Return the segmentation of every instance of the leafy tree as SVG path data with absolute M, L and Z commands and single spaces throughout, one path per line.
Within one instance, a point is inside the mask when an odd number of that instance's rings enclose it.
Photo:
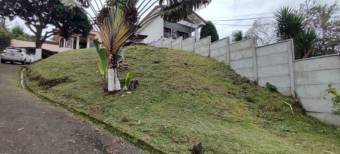
M 271 21 L 259 19 L 255 20 L 251 27 L 248 30 L 245 35 L 246 38 L 252 38 L 256 40 L 256 45 L 259 46 L 270 44 L 277 42 L 278 38 L 276 34 L 276 23 L 272 21 Z
M 315 29 L 318 37 L 318 39 L 316 43 L 318 50 L 319 54 L 327 54 L 327 49 L 329 46 L 329 44 L 339 44 L 340 42 L 340 32 L 338 28 L 336 28 L 340 26 L 340 20 L 333 18 L 338 10 L 339 12 L 339 7 L 337 3 L 331 4 L 330 3 L 326 4 L 320 4 L 318 3 L 314 0 L 306 0 L 300 7 L 300 11 L 305 17 L 304 23 L 308 28 L 312 28 Z
M 7 31 L 6 24 L 6 18 L 0 15 L 0 29 L 3 29 Z
M 243 40 L 244 36 L 243 38 L 243 32 L 239 30 L 234 32 L 233 31 L 232 37 L 233 35 L 233 41 L 235 42 Z
M 15 26 L 14 28 L 12 28 L 11 32 L 13 37 L 16 38 L 17 38 L 21 35 L 25 34 L 23 28 L 20 26 L 19 25 Z
M 204 38 L 210 36 L 211 36 L 211 41 L 214 42 L 218 40 L 219 40 L 219 36 L 215 26 L 211 21 L 208 21 L 207 24 L 202 27 L 200 35 L 200 38 Z
M 4 50 L 6 47 L 10 46 L 11 42 L 11 34 L 7 31 L 6 30 L 6 29 L 0 27 L 0 51 L 1 53 L 3 49 Z
M 153 9 L 153 6 L 157 3 L 162 7 L 159 13 L 165 21 L 174 22 L 184 19 L 194 11 L 202 6 L 209 4 L 211 0 L 158 0 L 154 1 L 144 0 L 125 0 L 121 1 L 115 0 L 106 0 L 104 4 L 102 0 L 69 0 L 67 1 L 63 1 L 66 6 L 76 6 L 79 1 L 83 7 L 88 8 L 89 14 L 95 14 L 95 17 L 91 16 L 92 20 L 96 20 L 95 27 L 99 32 L 102 40 L 102 44 L 106 49 L 107 53 L 106 54 L 108 62 L 106 68 L 108 69 L 107 73 L 108 85 L 107 90 L 110 92 L 121 90 L 121 86 L 117 76 L 118 60 L 118 54 L 120 49 L 129 38 L 132 37 L 139 28 L 148 23 L 153 19 L 154 15 L 146 16 L 147 13 Z M 141 17 L 145 18 L 142 20 L 137 20 Z
M 0 15 L 2 16 L 9 17 L 10 20 L 13 20 L 16 16 L 25 21 L 26 25 L 35 36 L 36 40 L 35 41 L 37 48 L 41 48 L 42 44 L 48 38 L 53 35 L 54 31 L 48 31 L 44 32 L 49 25 L 54 26 L 58 28 L 62 35 L 67 34 L 63 32 L 77 33 L 81 32 L 86 35 L 91 29 L 88 29 L 90 24 L 88 20 L 83 16 L 86 16 L 84 12 L 76 8 L 67 8 L 58 0 L 0 0 Z M 81 26 L 79 25 L 79 21 L 83 21 Z M 81 17 L 78 16 L 81 15 Z
M 14 28 L 12 28 L 11 32 L 13 39 L 28 41 L 35 41 L 35 37 L 28 34 L 24 32 L 23 28 L 20 26 L 19 25 L 15 26 Z

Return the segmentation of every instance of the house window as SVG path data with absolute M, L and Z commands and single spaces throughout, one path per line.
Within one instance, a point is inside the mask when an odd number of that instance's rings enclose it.
M 169 28 L 164 28 L 164 37 L 167 38 L 171 38 L 171 29 Z
M 183 39 L 187 39 L 189 36 L 189 34 L 184 32 L 177 31 L 177 37 L 181 37 L 182 35 Z

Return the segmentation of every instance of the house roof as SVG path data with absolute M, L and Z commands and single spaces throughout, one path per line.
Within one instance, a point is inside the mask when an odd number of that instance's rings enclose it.
M 188 20 L 195 24 L 202 25 L 202 24 L 206 24 L 208 22 L 206 21 L 199 15 L 195 12 L 192 13 L 192 14 L 188 16 L 186 20 Z M 143 18 L 141 22 L 142 22 L 148 18 L 151 17 L 151 19 L 153 19 L 159 16 L 160 16 L 161 7 L 158 5 L 156 6 Z
M 17 48 L 23 47 L 21 48 L 26 47 L 35 47 L 35 42 L 25 41 L 12 39 L 11 42 L 11 47 L 19 47 Z M 59 45 L 53 44 L 55 43 L 45 42 L 42 47 L 44 49 L 57 52 L 62 52 L 67 50 L 71 50 L 68 48 L 60 48 Z

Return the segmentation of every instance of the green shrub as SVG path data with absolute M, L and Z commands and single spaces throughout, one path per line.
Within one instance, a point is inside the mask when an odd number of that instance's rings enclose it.
M 98 63 L 97 61 L 97 66 L 100 73 L 103 77 L 105 80 L 107 76 L 107 67 L 108 69 L 107 63 L 108 59 L 106 55 L 107 54 L 106 49 L 102 48 L 100 48 L 100 42 L 98 40 L 94 40 L 94 42 L 96 49 L 99 59 Z
M 219 40 L 219 36 L 215 26 L 211 21 L 208 21 L 206 25 L 203 26 L 200 34 L 200 38 L 204 38 L 210 36 L 211 36 L 211 42 L 215 42 L 215 41 Z
M 272 83 L 267 82 L 266 85 L 266 89 L 267 89 L 272 92 L 277 92 L 278 91 L 276 86 L 271 84 Z
M 333 95 L 334 97 L 332 98 L 332 102 L 335 109 L 336 109 L 336 113 L 339 114 L 340 114 L 340 92 L 335 88 L 330 85 L 329 86 L 329 87 L 327 91 L 328 93 Z
M 134 76 L 135 75 L 131 72 L 128 72 L 126 75 L 124 82 L 124 88 L 122 89 L 127 90 L 129 90 L 130 85 L 132 80 Z
M 243 32 L 239 30 L 235 31 L 232 33 L 233 42 L 235 42 L 242 41 L 244 39 L 243 34 Z
M 4 29 L 2 28 L 0 28 L 0 52 L 6 48 L 6 47 L 10 46 L 11 42 L 11 34 Z

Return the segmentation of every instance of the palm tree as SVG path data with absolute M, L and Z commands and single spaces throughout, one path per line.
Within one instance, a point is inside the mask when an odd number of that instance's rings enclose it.
M 161 8 L 160 14 L 163 18 L 163 19 L 171 22 L 175 22 L 185 18 L 196 10 L 210 3 L 212 0 L 62 0 L 65 5 L 72 5 L 77 6 L 81 5 L 86 8 L 88 16 L 93 20 L 93 28 L 99 31 L 102 40 L 102 44 L 107 50 L 106 56 L 108 57 L 107 64 L 108 92 L 112 92 L 120 90 L 121 88 L 117 75 L 117 65 L 118 51 L 129 38 L 141 27 L 149 22 L 154 15 L 145 18 L 141 20 L 157 3 Z
M 287 7 L 284 7 L 281 9 L 275 14 L 276 20 L 278 23 L 278 33 L 277 31 L 278 37 L 279 37 L 283 40 L 293 38 L 295 38 L 303 31 L 304 27 L 303 22 L 304 18 L 303 16 L 298 14 L 295 10 L 292 9 Z
M 315 44 L 317 40 L 317 35 L 314 29 L 310 28 L 306 29 L 308 30 L 305 30 L 297 36 L 295 43 L 296 45 L 296 49 L 300 52 L 296 52 L 295 55 L 295 57 L 298 59 L 303 58 L 307 58 L 311 56 L 314 54 L 315 48 Z

